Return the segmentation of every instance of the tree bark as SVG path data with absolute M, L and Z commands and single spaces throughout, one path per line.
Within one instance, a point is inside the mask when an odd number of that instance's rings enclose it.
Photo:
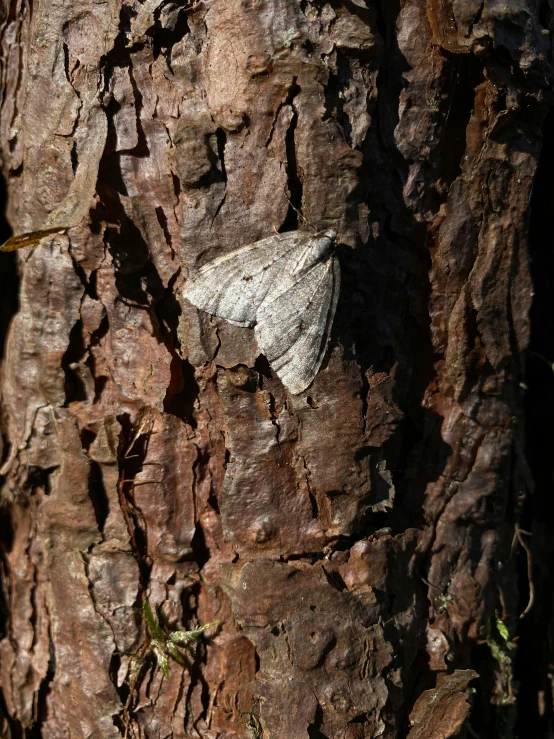
M 550 102 L 552 2 L 476 0 L 244 0 L 68 2 L 5 0 L 1 14 L 3 100 L 0 133 L 10 224 L 16 234 L 59 226 L 66 230 L 18 253 L 19 303 L 7 336 L 2 366 L 4 628 L 0 645 L 1 737 L 276 739 L 503 737 L 550 735 L 549 653 L 533 634 L 551 615 L 547 572 L 532 567 L 550 552 L 541 505 L 530 507 L 533 479 L 525 453 L 524 404 L 532 295 L 530 253 L 550 215 L 538 192 L 530 222 L 530 204 Z M 289 395 L 256 347 L 253 332 L 199 312 L 181 297 L 187 276 L 212 257 L 278 232 L 308 227 L 337 229 L 343 288 L 327 356 L 311 388 L 298 396 Z M 143 611 L 148 602 L 163 634 L 220 621 L 164 675 Z M 522 683 L 533 654 L 529 689 Z M 553 196 L 544 174 L 541 192 Z

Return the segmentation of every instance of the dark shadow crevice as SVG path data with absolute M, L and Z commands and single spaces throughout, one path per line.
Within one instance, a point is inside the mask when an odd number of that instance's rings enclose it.
M 441 53 L 446 61 L 443 87 L 445 91 L 443 107 L 444 123 L 442 130 L 441 144 L 436 153 L 440 156 L 439 166 L 443 196 L 446 197 L 449 187 L 461 173 L 466 149 L 466 130 L 474 108 L 476 88 L 484 81 L 484 71 L 483 62 L 473 54 L 454 54 L 441 48 Z
M 518 526 L 532 535 L 525 538 L 531 554 L 534 597 L 532 608 L 519 622 L 515 677 L 518 682 L 518 717 L 516 725 L 516 735 L 545 739 L 554 733 L 554 722 L 551 675 L 554 658 L 554 600 L 552 594 L 552 574 L 554 570 L 554 548 L 551 530 L 553 517 L 552 492 L 554 488 L 554 469 L 551 458 L 554 447 L 554 370 L 554 246 L 552 236 L 554 229 L 554 110 L 546 118 L 543 128 L 543 143 L 531 203 L 529 246 L 534 293 L 531 315 L 531 337 L 525 382 L 526 456 L 535 485 L 534 494 L 526 497 L 520 510 Z M 529 590 L 527 553 L 518 546 L 521 598 L 520 613 L 528 606 Z
M 316 709 L 314 718 L 314 722 L 309 725 L 307 729 L 307 736 L 311 739 L 330 739 L 330 737 L 322 732 L 321 729 L 323 725 L 324 717 L 322 706 L 318 703 Z
M 26 739 L 43 739 L 43 734 L 42 727 L 48 716 L 48 696 L 52 688 L 52 683 L 55 677 L 56 667 L 55 647 L 50 637 L 49 640 L 49 656 L 47 672 L 40 685 L 37 698 L 36 709 L 36 720 L 32 727 L 26 731 Z
M 110 511 L 109 500 L 104 484 L 101 465 L 93 460 L 89 460 L 89 494 L 93 507 L 99 531 L 102 534 Z
M 163 2 L 158 5 L 154 12 L 154 25 L 147 31 L 147 35 L 152 36 L 153 46 L 153 55 L 154 61 L 162 53 L 166 54 L 168 59 L 168 65 L 170 62 L 170 54 L 167 53 L 173 46 L 181 41 L 190 31 L 187 15 L 187 10 L 188 12 L 191 6 L 183 4 L 183 0 L 177 0 L 177 2 Z
M 285 136 L 285 142 L 287 161 L 286 167 L 287 179 L 288 195 L 290 199 L 289 207 L 285 219 L 278 230 L 284 232 L 298 229 L 299 223 L 298 212 L 302 212 L 303 187 L 300 173 L 298 167 L 296 152 L 295 133 L 298 121 L 298 113 L 294 105 L 294 100 L 300 92 L 300 88 L 298 85 L 295 76 L 290 86 L 287 98 L 284 104 L 292 106 L 293 114 Z
M 173 415 L 182 420 L 187 422 L 192 429 L 196 428 L 197 424 L 193 413 L 195 404 L 199 394 L 200 389 L 195 377 L 194 367 L 185 359 L 182 359 L 174 352 L 171 362 L 170 368 L 171 374 L 170 385 L 168 386 L 164 400 L 164 411 Z
M 78 367 L 79 363 L 85 355 L 86 351 L 83 336 L 83 327 L 82 320 L 78 319 L 70 331 L 68 347 L 62 358 L 61 365 L 65 375 L 64 385 L 65 397 L 65 408 L 71 403 L 77 401 L 85 401 L 87 397 L 86 389 L 84 383 L 80 377 L 78 371 Z

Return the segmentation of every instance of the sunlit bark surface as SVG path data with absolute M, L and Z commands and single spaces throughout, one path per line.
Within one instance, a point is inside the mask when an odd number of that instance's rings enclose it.
M 518 699 L 536 738 L 546 735 L 550 703 L 547 650 L 537 653 L 533 689 L 525 691 L 517 667 L 519 626 L 534 623 L 532 548 L 541 540 L 523 533 L 532 477 L 525 458 L 524 403 L 532 294 L 529 251 L 530 205 L 549 102 L 551 3 L 532 0 L 331 0 L 70 1 L 4 0 L 0 16 L 2 102 L 0 136 L 10 224 L 15 234 L 60 226 L 68 230 L 18 252 L 19 306 L 8 331 L 2 363 L 3 629 L 0 647 L 2 738 L 330 739 L 516 737 Z M 327 356 L 311 388 L 298 396 L 288 394 L 256 347 L 253 332 L 200 313 L 181 297 L 187 275 L 214 256 L 284 230 L 315 226 L 339 233 L 342 290 Z M 164 634 L 219 620 L 164 678 L 142 612 L 147 600 Z

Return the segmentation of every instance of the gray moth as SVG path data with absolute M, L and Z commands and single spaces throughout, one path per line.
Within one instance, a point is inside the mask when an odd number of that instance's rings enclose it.
M 311 234 L 299 231 L 278 234 L 239 248 L 204 265 L 186 283 L 183 296 L 192 304 L 203 311 L 224 318 L 231 324 L 253 328 L 258 346 L 282 382 L 292 394 L 300 394 L 310 385 L 318 371 L 324 357 L 336 308 L 340 285 L 340 266 L 334 251 L 336 232 L 330 230 Z

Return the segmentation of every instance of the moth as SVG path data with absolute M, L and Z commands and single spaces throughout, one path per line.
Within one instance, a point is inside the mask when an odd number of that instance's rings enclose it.
M 192 304 L 203 311 L 224 318 L 231 324 L 253 328 L 258 346 L 282 382 L 292 394 L 299 394 L 309 386 L 318 372 L 325 354 L 336 309 L 340 286 L 340 264 L 334 252 L 336 232 L 329 230 L 311 234 L 299 230 L 275 235 L 237 249 L 208 263 L 189 279 L 184 290 L 184 297 Z

